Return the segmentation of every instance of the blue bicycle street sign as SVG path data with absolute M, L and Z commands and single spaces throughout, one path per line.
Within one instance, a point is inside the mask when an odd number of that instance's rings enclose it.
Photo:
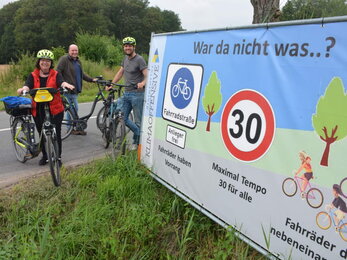
M 187 68 L 183 67 L 178 70 L 177 71 L 173 77 L 172 81 L 171 82 L 171 90 L 170 92 L 172 101 L 176 108 L 181 109 L 182 109 L 188 106 L 193 96 L 194 90 L 194 78 L 191 71 Z

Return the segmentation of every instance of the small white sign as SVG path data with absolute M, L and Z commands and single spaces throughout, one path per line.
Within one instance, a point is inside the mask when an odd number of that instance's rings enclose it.
M 173 144 L 179 147 L 184 149 L 185 145 L 186 136 L 186 132 L 183 130 L 167 125 L 167 128 L 166 139 L 168 142 Z
M 165 89 L 165 93 L 162 112 L 162 117 L 165 119 L 190 128 L 195 128 L 197 121 L 197 116 L 199 101 L 203 73 L 203 69 L 202 65 L 190 64 L 177 64 L 172 63 L 168 67 Z

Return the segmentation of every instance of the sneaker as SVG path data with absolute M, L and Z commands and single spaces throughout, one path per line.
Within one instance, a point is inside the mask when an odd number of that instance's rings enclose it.
M 48 159 L 46 157 L 42 157 L 39 161 L 39 165 L 41 165 L 42 166 L 47 164 L 48 163 Z
M 138 149 L 138 145 L 136 144 L 132 144 L 131 146 L 130 144 L 129 150 L 132 151 L 136 151 Z
M 71 134 L 74 135 L 79 135 L 79 131 L 75 130 L 72 130 Z

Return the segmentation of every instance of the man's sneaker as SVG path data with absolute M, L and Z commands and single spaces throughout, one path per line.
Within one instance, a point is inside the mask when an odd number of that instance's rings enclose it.
M 79 135 L 79 131 L 75 130 L 72 130 L 71 134 L 74 135 Z
M 136 151 L 138 149 L 138 145 L 136 144 L 132 144 L 131 146 L 130 144 L 129 150 L 132 151 Z
M 42 165 L 40 166 L 45 165 L 48 163 L 48 159 L 46 157 L 42 157 L 39 161 L 39 165 Z

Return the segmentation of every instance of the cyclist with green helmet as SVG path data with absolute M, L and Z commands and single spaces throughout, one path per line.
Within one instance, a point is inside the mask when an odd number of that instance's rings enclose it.
M 24 91 L 28 91 L 31 89 L 49 87 L 57 88 L 64 87 L 72 90 L 75 87 L 64 81 L 60 73 L 53 69 L 53 65 L 54 55 L 50 50 L 44 49 L 37 52 L 37 60 L 34 71 L 28 76 L 24 86 L 18 89 L 16 93 L 20 94 Z M 49 104 L 52 123 L 55 124 L 57 137 L 59 148 L 59 158 L 61 158 L 62 145 L 61 136 L 61 125 L 63 118 L 64 112 L 64 108 L 61 97 L 59 92 L 57 92 L 54 98 Z M 41 133 L 43 123 L 45 118 L 44 105 L 41 103 L 37 103 L 32 99 L 32 115 L 33 115 L 36 127 L 39 133 Z M 41 144 L 42 150 L 42 157 L 39 162 L 39 165 L 44 165 L 48 162 L 44 144 Z
M 126 56 L 124 57 L 119 70 L 112 81 L 113 83 L 117 83 L 124 75 L 126 85 L 125 92 L 123 96 L 123 109 L 125 121 L 126 125 L 131 129 L 134 134 L 133 137 L 133 144 L 130 149 L 132 150 L 136 150 L 139 143 L 140 137 L 140 128 L 141 124 L 143 107 L 144 97 L 144 89 L 146 82 L 148 72 L 146 63 L 142 56 L 138 55 L 135 51 L 136 45 L 136 40 L 132 37 L 125 37 L 122 42 L 123 44 L 123 50 Z M 135 123 L 129 120 L 129 115 L 132 109 L 133 110 Z

